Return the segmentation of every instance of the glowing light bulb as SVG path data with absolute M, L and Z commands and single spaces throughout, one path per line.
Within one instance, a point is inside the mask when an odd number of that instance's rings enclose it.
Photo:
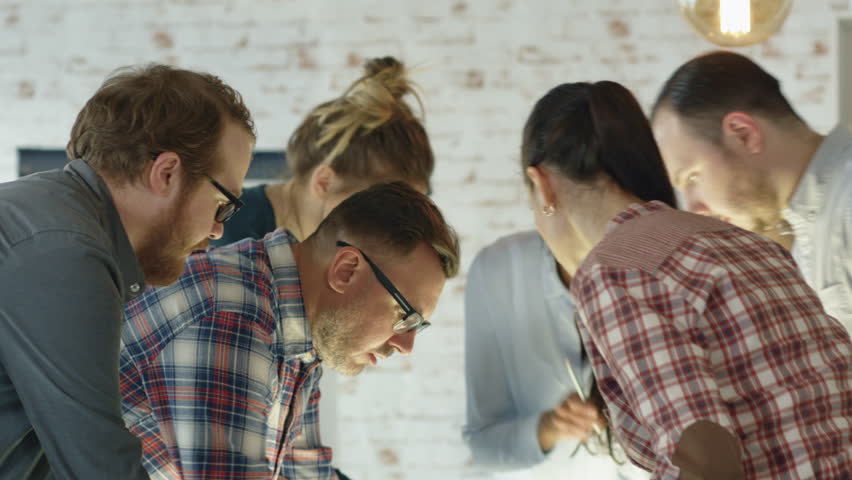
M 751 6 L 749 0 L 721 0 L 719 3 L 719 20 L 720 30 L 723 34 L 738 35 L 749 33 L 751 30 Z
M 788 15 L 792 5 L 792 0 L 677 0 L 680 10 L 691 26 L 706 39 L 720 46 L 742 46 L 758 43 L 765 40 L 779 29 Z

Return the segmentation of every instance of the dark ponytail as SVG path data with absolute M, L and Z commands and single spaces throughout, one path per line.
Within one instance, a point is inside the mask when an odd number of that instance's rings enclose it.
M 636 100 L 630 92 L 618 83 L 607 81 L 593 83 L 570 83 L 555 87 L 536 103 L 524 129 L 522 151 L 522 167 L 545 164 L 555 168 L 561 173 L 576 182 L 591 183 L 605 174 L 626 192 L 634 195 L 643 201 L 658 200 L 676 208 L 675 195 L 649 124 Z

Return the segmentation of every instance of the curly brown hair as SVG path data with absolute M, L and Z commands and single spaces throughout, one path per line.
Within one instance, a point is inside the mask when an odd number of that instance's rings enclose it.
M 214 75 L 186 70 L 159 64 L 151 64 L 138 67 L 123 67 L 109 76 L 79 113 L 73 126 L 66 151 L 69 159 L 82 158 L 104 178 L 120 183 L 133 182 L 143 173 L 153 154 L 169 151 L 178 153 L 190 183 L 217 168 L 216 151 L 226 121 L 231 120 L 255 137 L 253 120 L 239 93 Z

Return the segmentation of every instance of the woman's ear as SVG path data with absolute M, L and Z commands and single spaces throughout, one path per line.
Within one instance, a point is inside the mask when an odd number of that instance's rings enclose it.
M 310 183 L 310 193 L 320 200 L 325 200 L 329 193 L 333 192 L 340 180 L 340 177 L 336 174 L 332 168 L 326 165 L 320 165 L 315 168 L 311 174 Z
M 556 196 L 551 181 L 551 177 L 552 173 L 544 167 L 536 166 L 531 166 L 526 168 L 526 174 L 532 183 L 532 192 L 535 203 L 535 207 L 540 210 L 547 208 L 556 208 Z

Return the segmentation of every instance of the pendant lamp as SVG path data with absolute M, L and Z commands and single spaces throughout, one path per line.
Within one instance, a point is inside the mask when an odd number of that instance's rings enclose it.
M 676 0 L 681 12 L 693 28 L 704 38 L 717 45 L 725 47 L 733 47 L 749 45 L 764 41 L 779 29 L 790 12 L 793 0 Z

